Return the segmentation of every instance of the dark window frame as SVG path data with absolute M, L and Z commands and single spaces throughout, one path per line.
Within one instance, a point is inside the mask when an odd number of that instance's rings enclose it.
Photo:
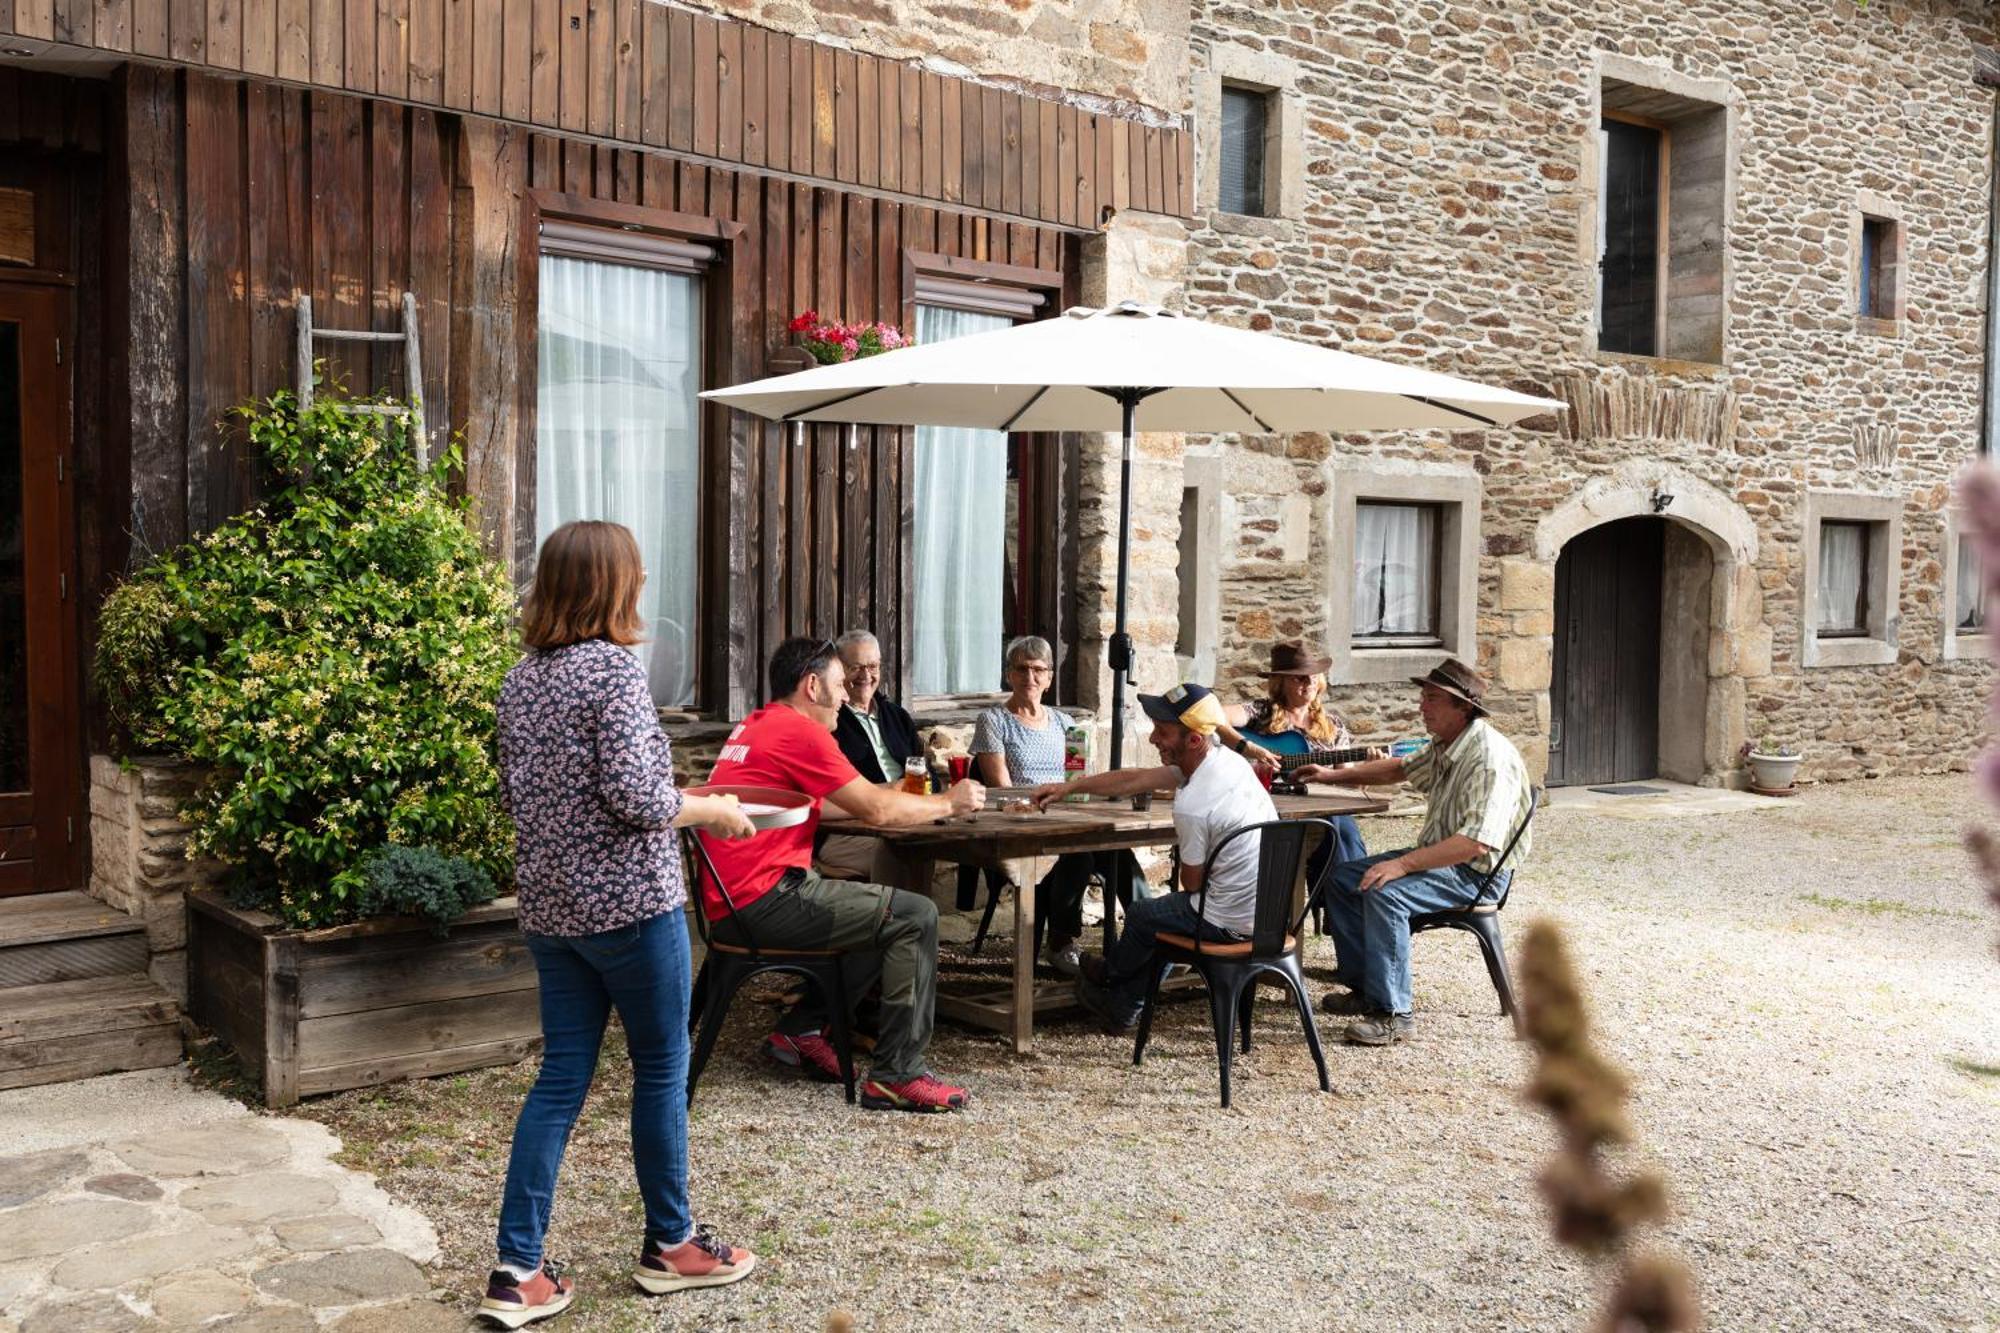
M 513 538 L 514 575 L 518 587 L 531 578 L 535 562 L 539 359 L 540 262 L 547 234 L 557 241 L 553 253 L 700 275 L 703 279 L 701 389 L 706 390 L 754 377 L 732 332 L 732 312 L 757 299 L 745 280 L 746 265 L 733 262 L 749 228 L 731 220 L 612 202 L 559 191 L 532 189 L 525 192 L 519 247 L 516 419 Z M 748 530 L 748 490 L 734 474 L 735 435 L 748 429 L 719 404 L 704 402 L 699 415 L 698 447 L 703 483 L 695 499 L 699 538 L 696 594 L 693 711 L 707 717 L 740 717 L 748 711 L 745 662 L 733 660 L 727 624 L 733 609 L 749 605 L 748 580 L 732 574 L 731 550 Z M 719 457 L 733 460 L 727 469 L 708 465 Z
M 1062 434 L 1054 432 L 1009 432 L 1007 474 L 1010 480 L 1031 479 L 1018 492 L 1015 544 L 1021 558 L 1005 591 L 1002 606 L 1011 610 L 1011 623 L 1003 625 L 1002 644 L 1021 633 L 1047 637 L 1058 658 L 1047 701 L 1060 707 L 1077 696 L 1078 620 L 1068 613 L 1060 550 L 1031 537 L 1060 517 L 1063 470 Z M 917 306 L 924 305 L 1006 316 L 1019 323 L 1061 315 L 1068 274 L 1063 272 L 905 248 L 903 259 L 903 328 L 914 333 Z M 914 494 L 903 496 L 900 587 L 903 614 L 898 683 L 907 687 L 914 653 Z M 1005 689 L 948 694 L 911 695 L 902 702 L 936 707 L 976 707 L 1005 698 Z M 903 430 L 903 475 L 914 477 L 915 428 Z
M 1350 607 L 1349 641 L 1353 651 L 1436 647 L 1444 644 L 1442 620 L 1445 546 L 1454 503 L 1446 501 L 1412 500 L 1362 495 L 1355 499 L 1355 525 L 1358 532 L 1360 512 L 1365 507 L 1428 510 L 1433 516 L 1429 556 L 1431 572 L 1428 614 L 1432 632 L 1426 634 L 1363 634 L 1353 630 L 1353 623 L 1359 619 L 1360 607 Z M 1346 576 L 1352 581 L 1355 572 L 1349 569 Z

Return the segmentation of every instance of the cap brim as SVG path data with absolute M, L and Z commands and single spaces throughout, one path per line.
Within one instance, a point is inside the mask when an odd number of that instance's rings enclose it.
M 1179 721 L 1179 713 L 1162 696 L 1139 694 L 1138 700 L 1146 716 L 1155 721 L 1174 723 Z

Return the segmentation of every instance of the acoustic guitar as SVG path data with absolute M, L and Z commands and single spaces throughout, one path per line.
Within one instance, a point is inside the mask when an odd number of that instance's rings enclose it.
M 1387 754 L 1387 747 L 1360 746 L 1348 747 L 1316 747 L 1299 731 L 1268 734 L 1242 727 L 1238 732 L 1246 741 L 1261 746 L 1277 755 L 1280 776 L 1288 777 L 1295 769 L 1308 765 L 1333 766 L 1367 761 L 1378 750 Z

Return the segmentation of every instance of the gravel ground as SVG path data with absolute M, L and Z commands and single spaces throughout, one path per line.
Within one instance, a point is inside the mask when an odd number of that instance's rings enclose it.
M 1604 1276 L 1551 1243 L 1532 1177 L 1552 1144 L 1546 1123 L 1518 1100 L 1528 1055 L 1509 1038 L 1472 939 L 1449 932 L 1416 942 L 1418 1040 L 1383 1052 L 1329 1046 L 1335 1095 L 1319 1094 L 1294 1019 L 1273 1000 L 1260 1005 L 1254 1053 L 1239 1060 L 1234 1109 L 1219 1110 L 1205 1004 L 1178 1003 L 1163 1015 L 1144 1068 L 1131 1067 L 1128 1047 L 1067 1020 L 1048 1024 L 1031 1058 L 1012 1059 L 997 1040 L 944 1027 L 932 1052 L 936 1067 L 976 1089 L 974 1109 L 953 1118 L 894 1117 L 846 1108 L 837 1089 L 779 1075 L 755 1053 L 770 1010 L 741 998 L 695 1106 L 692 1151 L 698 1215 L 764 1256 L 761 1273 L 728 1291 L 644 1300 L 624 1280 L 640 1217 L 624 1144 L 627 1089 L 615 1051 L 577 1127 L 549 1249 L 574 1261 L 583 1296 L 566 1325 L 575 1329 L 814 1328 L 837 1307 L 863 1328 L 1055 1328 L 1081 1320 L 1134 1328 L 1434 1329 L 1586 1327 Z M 1713 1329 L 2000 1329 L 2000 924 L 1986 912 L 1958 836 L 1979 810 L 1963 777 L 1843 783 L 1752 812 L 1653 822 L 1549 811 L 1507 916 L 1511 941 L 1538 912 L 1566 925 L 1607 1052 L 1632 1074 L 1640 1154 L 1666 1172 L 1677 1209 L 1664 1238 L 1695 1265 Z M 349 1160 L 435 1220 L 443 1247 L 438 1280 L 474 1296 L 484 1273 L 513 1116 L 533 1065 L 338 1096 L 301 1107 L 344 1137 Z M 1415 831 L 1407 820 L 1365 824 L 1371 847 L 1396 846 Z M 1331 948 L 1315 938 L 1307 962 L 1323 983 Z

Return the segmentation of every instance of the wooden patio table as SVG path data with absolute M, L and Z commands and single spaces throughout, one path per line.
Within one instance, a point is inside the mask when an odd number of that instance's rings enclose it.
M 1165 794 L 1155 795 L 1149 809 L 1135 810 L 1130 796 L 1056 802 L 1044 811 L 1013 812 L 996 808 L 1002 801 L 1023 796 L 1026 790 L 988 789 L 989 807 L 975 814 L 915 826 L 886 827 L 845 820 L 823 825 L 831 832 L 878 837 L 912 870 L 912 883 L 928 884 L 937 861 L 992 869 L 1011 859 L 1171 845 L 1176 841 L 1172 802 Z M 1024 1054 L 1031 1048 L 1034 1012 L 1064 1008 L 1074 1003 L 1074 986 L 1068 982 L 1037 985 L 1034 975 L 1035 884 L 1025 882 L 1015 893 L 1013 978 L 1011 988 L 966 995 L 937 994 L 937 1013 L 979 1027 L 1010 1034 L 1016 1054 Z M 1287 819 L 1375 813 L 1388 808 L 1385 800 L 1348 789 L 1318 788 L 1301 795 L 1274 795 L 1278 815 Z

